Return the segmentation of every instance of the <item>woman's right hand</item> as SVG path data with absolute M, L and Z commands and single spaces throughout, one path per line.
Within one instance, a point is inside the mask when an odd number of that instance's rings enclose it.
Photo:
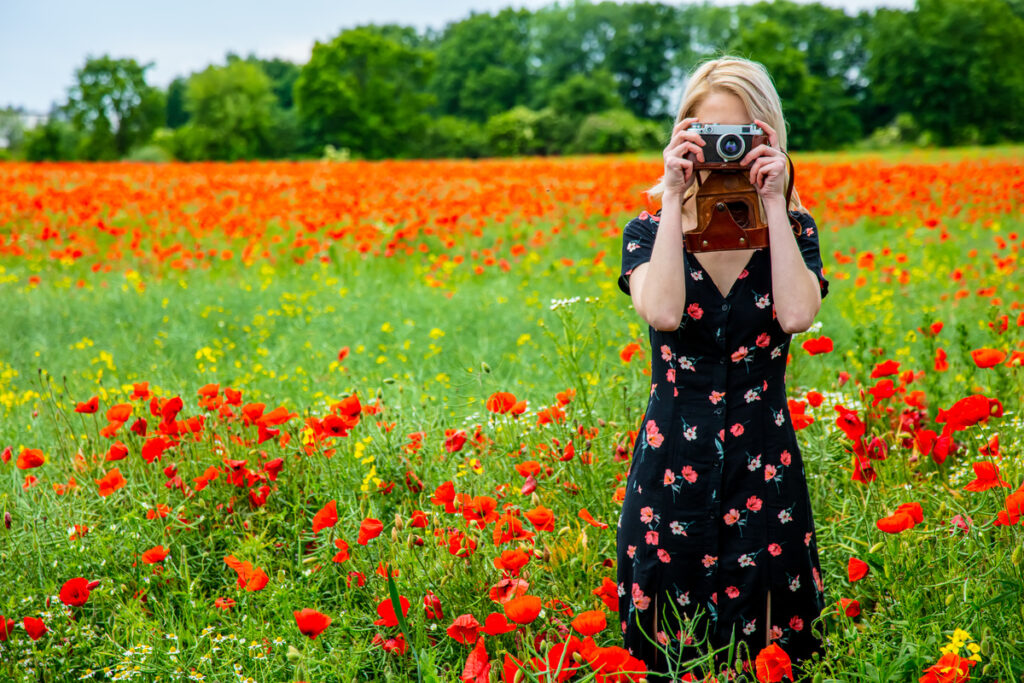
M 691 117 L 682 120 L 675 124 L 670 141 L 666 147 L 663 154 L 665 162 L 663 181 L 666 192 L 672 192 L 681 196 L 693 183 L 695 179 L 695 171 L 693 167 L 693 158 L 703 163 L 704 159 L 702 147 L 706 144 L 699 133 L 688 129 L 691 124 L 697 121 L 697 117 Z

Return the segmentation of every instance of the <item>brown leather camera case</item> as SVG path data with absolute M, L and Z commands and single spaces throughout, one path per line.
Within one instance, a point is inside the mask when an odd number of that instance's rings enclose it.
M 686 249 L 693 252 L 763 248 L 769 245 L 769 235 L 766 217 L 762 213 L 760 200 L 756 190 L 749 180 L 749 169 L 745 169 L 736 162 L 732 162 L 728 165 L 720 164 L 703 166 L 712 169 L 707 179 L 702 183 L 695 163 L 699 189 L 695 196 L 698 228 L 684 234 Z M 792 161 L 786 153 L 790 171 L 786 197 L 787 211 L 795 179 Z M 791 215 L 790 222 L 795 235 L 800 235 L 801 225 Z

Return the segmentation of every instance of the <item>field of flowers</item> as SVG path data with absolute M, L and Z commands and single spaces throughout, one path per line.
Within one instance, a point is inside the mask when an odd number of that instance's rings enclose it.
M 171 164 L 0 164 L 0 294 L 5 302 L 0 361 L 0 680 L 317 681 L 639 681 L 644 667 L 621 649 L 615 578 L 615 532 L 629 461 L 650 388 L 647 328 L 616 285 L 624 223 L 653 206 L 641 192 L 661 175 L 659 157 L 617 157 L 459 162 Z M 817 222 L 830 291 L 813 329 L 793 337 L 786 382 L 810 487 L 829 607 L 813 626 L 826 634 L 828 654 L 809 665 L 807 681 L 1024 681 L 1024 422 L 1024 279 L 1020 270 L 1024 233 L 1022 148 L 899 155 L 794 155 L 798 191 Z M 755 666 L 718 671 L 717 680 L 783 680 L 786 644 L 759 654 Z

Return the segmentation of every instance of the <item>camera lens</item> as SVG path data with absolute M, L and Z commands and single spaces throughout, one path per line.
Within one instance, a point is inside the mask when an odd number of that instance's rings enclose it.
M 717 146 L 717 150 L 721 158 L 726 161 L 731 161 L 740 157 L 743 153 L 745 146 L 741 137 L 733 132 L 720 137 Z

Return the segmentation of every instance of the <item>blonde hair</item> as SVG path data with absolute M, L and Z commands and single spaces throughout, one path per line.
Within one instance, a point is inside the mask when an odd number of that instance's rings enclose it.
M 763 64 L 739 57 L 728 55 L 702 63 L 692 74 L 684 92 L 681 105 L 673 126 L 684 119 L 691 117 L 707 96 L 715 91 L 736 95 L 743 103 L 751 116 L 765 122 L 775 130 L 781 150 L 787 151 L 787 132 L 780 99 L 770 76 Z M 660 203 L 665 190 L 663 176 L 657 184 L 646 191 L 647 195 Z M 806 212 L 794 185 L 788 209 Z M 695 179 L 680 200 L 684 203 L 697 192 L 698 187 Z M 788 161 L 784 171 L 786 188 L 789 182 Z

